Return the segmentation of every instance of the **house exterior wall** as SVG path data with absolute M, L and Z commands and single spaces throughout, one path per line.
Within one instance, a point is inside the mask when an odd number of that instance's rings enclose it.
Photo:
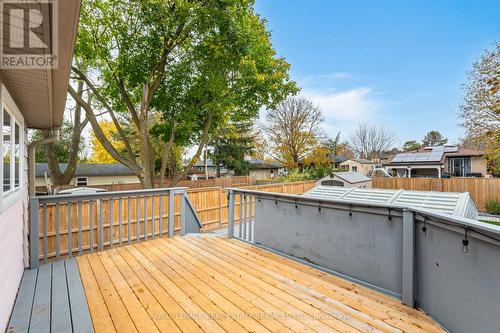
M 471 157 L 471 172 L 474 173 L 481 173 L 483 176 L 487 174 L 487 162 L 485 157 L 481 156 L 473 156 L 475 157 Z
M 340 169 L 342 170 L 351 171 L 355 171 L 360 173 L 366 176 L 368 176 L 370 172 L 374 169 L 374 165 L 372 164 L 362 164 L 356 161 L 351 160 L 347 160 L 347 161 L 340 163 Z M 353 165 L 355 168 L 355 170 L 353 170 Z
M 5 331 L 7 327 L 9 318 L 12 310 L 25 267 L 28 267 L 28 243 L 27 239 L 28 221 L 28 163 L 27 134 L 23 117 L 4 85 L 1 86 L 1 101 L 0 105 L 7 105 L 9 111 L 19 124 L 21 132 L 20 153 L 19 187 L 9 193 L 5 194 L 0 192 L 0 296 L 0 332 Z M 0 188 L 3 188 L 3 175 L 0 179 Z
M 0 254 L 0 268 L 0 293 L 1 297 L 0 308 L 0 331 L 5 331 L 15 300 L 20 283 L 24 270 L 24 223 L 23 219 L 25 212 L 25 207 L 24 200 L 19 196 L 19 200 L 14 200 L 11 206 L 0 214 Z
M 129 176 L 91 176 L 87 177 L 88 181 L 87 186 L 91 187 L 94 186 L 98 186 L 116 184 L 135 184 L 140 183 L 139 179 L 135 176 L 131 175 Z M 44 177 L 37 177 L 35 181 L 35 187 L 42 187 L 46 185 Z M 75 185 L 76 181 L 76 178 L 72 178 L 71 185 Z
M 255 170 L 250 170 L 249 176 L 254 177 L 255 180 L 262 180 L 271 178 L 271 170 L 273 170 L 274 174 L 274 178 L 278 176 L 278 169 L 254 169 Z
M 470 157 L 471 163 L 471 173 L 480 173 L 484 176 L 487 175 L 487 162 L 485 157 L 483 156 L 472 156 Z M 444 161 L 443 167 L 446 172 L 450 172 L 448 163 L 449 157 L 446 157 Z M 468 156 L 463 156 L 466 157 Z

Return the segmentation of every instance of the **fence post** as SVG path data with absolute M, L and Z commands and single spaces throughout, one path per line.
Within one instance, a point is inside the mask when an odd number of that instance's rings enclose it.
M 182 236 L 186 235 L 186 192 L 184 189 L 181 193 L 180 213 L 181 234 Z
M 174 236 L 174 229 L 175 213 L 175 209 L 174 205 L 175 201 L 175 192 L 173 189 L 169 190 L 169 196 L 168 217 L 168 237 L 170 237 L 170 238 Z
M 30 201 L 30 228 L 29 235 L 30 257 L 30 268 L 35 269 L 39 267 L 39 198 L 33 197 Z
M 403 215 L 403 256 L 402 279 L 402 301 L 405 305 L 413 307 L 416 302 L 415 298 L 416 284 L 415 267 L 416 263 L 415 254 L 416 256 L 415 247 L 415 214 L 410 210 L 404 208 Z
M 235 196 L 233 190 L 229 190 L 228 197 L 229 195 L 228 204 L 228 238 L 233 238 L 234 234 L 234 212 Z

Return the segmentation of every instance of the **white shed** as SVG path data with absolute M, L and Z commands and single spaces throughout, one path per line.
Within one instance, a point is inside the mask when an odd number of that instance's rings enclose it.
M 316 182 L 316 186 L 336 186 L 348 188 L 372 188 L 372 179 L 360 173 L 351 171 L 353 172 L 336 172 L 324 177 Z
M 444 213 L 476 220 L 478 219 L 478 211 L 468 192 L 461 193 L 451 192 L 416 191 L 376 189 L 346 188 L 330 186 L 318 186 L 305 193 L 304 196 L 325 199 L 338 200 L 352 202 L 361 202 L 405 206 L 411 208 L 422 208 L 434 210 L 438 212 Z

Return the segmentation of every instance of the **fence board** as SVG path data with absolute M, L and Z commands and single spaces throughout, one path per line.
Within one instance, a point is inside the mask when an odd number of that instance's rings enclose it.
M 373 188 L 392 189 L 400 189 L 422 191 L 457 192 L 468 192 L 479 210 L 484 212 L 486 201 L 495 199 L 500 200 L 500 178 L 458 178 L 460 177 L 446 179 L 432 178 L 395 178 L 375 177 L 373 180 Z

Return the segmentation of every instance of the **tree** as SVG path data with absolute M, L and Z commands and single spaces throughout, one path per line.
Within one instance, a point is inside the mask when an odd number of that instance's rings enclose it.
M 487 163 L 489 172 L 498 176 L 500 175 L 500 44 L 495 42 L 493 49 L 484 51 L 480 58 L 473 64 L 473 68 L 468 74 L 468 83 L 464 85 L 464 99 L 460 107 L 460 125 L 466 129 L 468 143 L 475 142 L 475 149 L 480 148 L 486 152 Z
M 56 187 L 69 185 L 74 176 L 76 171 L 76 167 L 79 157 L 85 146 L 85 142 L 82 139 L 82 133 L 88 122 L 86 118 L 82 116 L 82 110 L 80 106 L 76 105 L 69 120 L 65 119 L 59 131 L 59 139 L 57 142 L 44 145 L 42 149 L 37 150 L 35 159 L 37 163 L 48 162 L 48 168 L 52 183 Z M 55 133 L 50 130 L 38 130 L 33 133 L 32 141 L 52 137 Z M 82 98 L 83 94 L 83 84 L 78 84 L 75 94 Z M 66 167 L 63 171 L 60 167 L 60 163 L 67 163 Z
M 76 80 L 85 82 L 94 97 L 93 105 L 76 96 L 71 86 L 69 92 L 85 110 L 97 138 L 112 157 L 132 170 L 146 188 L 153 187 L 157 156 L 161 157 L 160 184 L 163 185 L 168 166 L 173 164 L 176 150 L 196 145 L 196 151 L 185 168 L 173 176 L 171 186 L 182 178 L 198 160 L 211 135 L 229 122 L 254 118 L 262 106 L 273 106 L 297 89 L 295 83 L 288 78 L 289 66 L 283 58 L 276 57 L 263 21 L 253 11 L 253 1 L 243 0 L 168 1 L 114 0 L 88 0 L 83 4 L 76 54 L 83 66 L 72 68 Z M 122 152 L 110 142 L 99 125 L 96 114 L 106 113 L 115 125 L 119 141 L 123 142 L 125 148 Z M 158 138 L 159 145 L 155 147 L 153 139 Z M 153 119 L 153 113 L 160 116 Z
M 394 145 L 396 141 L 396 138 L 392 131 L 381 125 L 371 125 L 367 123 L 360 123 L 358 126 L 353 135 L 351 135 L 350 142 L 351 148 L 358 157 L 364 158 L 372 160 L 377 159 L 385 152 L 390 150 Z
M 253 137 L 253 123 L 248 121 L 233 124 L 229 124 L 226 128 L 220 129 L 211 142 L 212 149 L 211 157 L 217 168 L 217 177 L 220 177 L 220 166 L 222 165 L 233 171 L 237 176 L 249 174 L 249 163 L 244 159 L 251 154 L 254 147 L 253 145 L 255 141 Z
M 96 136 L 94 132 L 91 132 L 91 136 L 90 141 L 92 145 L 92 153 L 90 159 L 90 163 L 107 164 L 111 164 L 116 163 L 116 160 L 109 154 L 101 143 Z M 112 121 L 100 121 L 99 125 L 103 132 L 107 140 L 112 143 L 116 150 L 121 151 L 125 150 L 125 145 L 118 138 L 116 127 Z
M 427 147 L 440 146 L 445 145 L 448 141 L 449 140 L 440 133 L 440 132 L 436 131 L 432 130 L 434 131 L 429 131 L 424 137 L 423 141 L 422 142 L 423 146 Z
M 270 147 L 270 154 L 287 167 L 291 169 L 298 167 L 299 163 L 310 154 L 322 138 L 323 135 L 321 127 L 323 120 L 323 116 L 321 110 L 311 102 L 303 98 L 297 97 L 290 97 L 277 106 L 275 110 L 269 111 L 266 115 L 266 124 L 262 127 L 267 137 Z
M 335 138 L 328 138 L 324 143 L 325 148 L 327 149 L 330 155 L 347 157 L 349 158 L 354 157 L 352 151 L 350 151 L 349 146 L 347 142 L 341 140 L 341 132 L 338 132 Z
M 496 43 L 492 50 L 488 50 L 484 51 L 480 59 L 475 62 L 472 69 L 468 74 L 468 83 L 464 85 L 464 99 L 460 107 L 460 114 L 461 124 L 467 131 L 470 135 L 481 136 L 486 134 L 495 135 L 500 132 L 500 43 Z
M 405 152 L 415 151 L 421 148 L 422 148 L 423 145 L 415 140 L 409 140 L 411 141 L 407 141 L 403 144 L 402 149 Z

